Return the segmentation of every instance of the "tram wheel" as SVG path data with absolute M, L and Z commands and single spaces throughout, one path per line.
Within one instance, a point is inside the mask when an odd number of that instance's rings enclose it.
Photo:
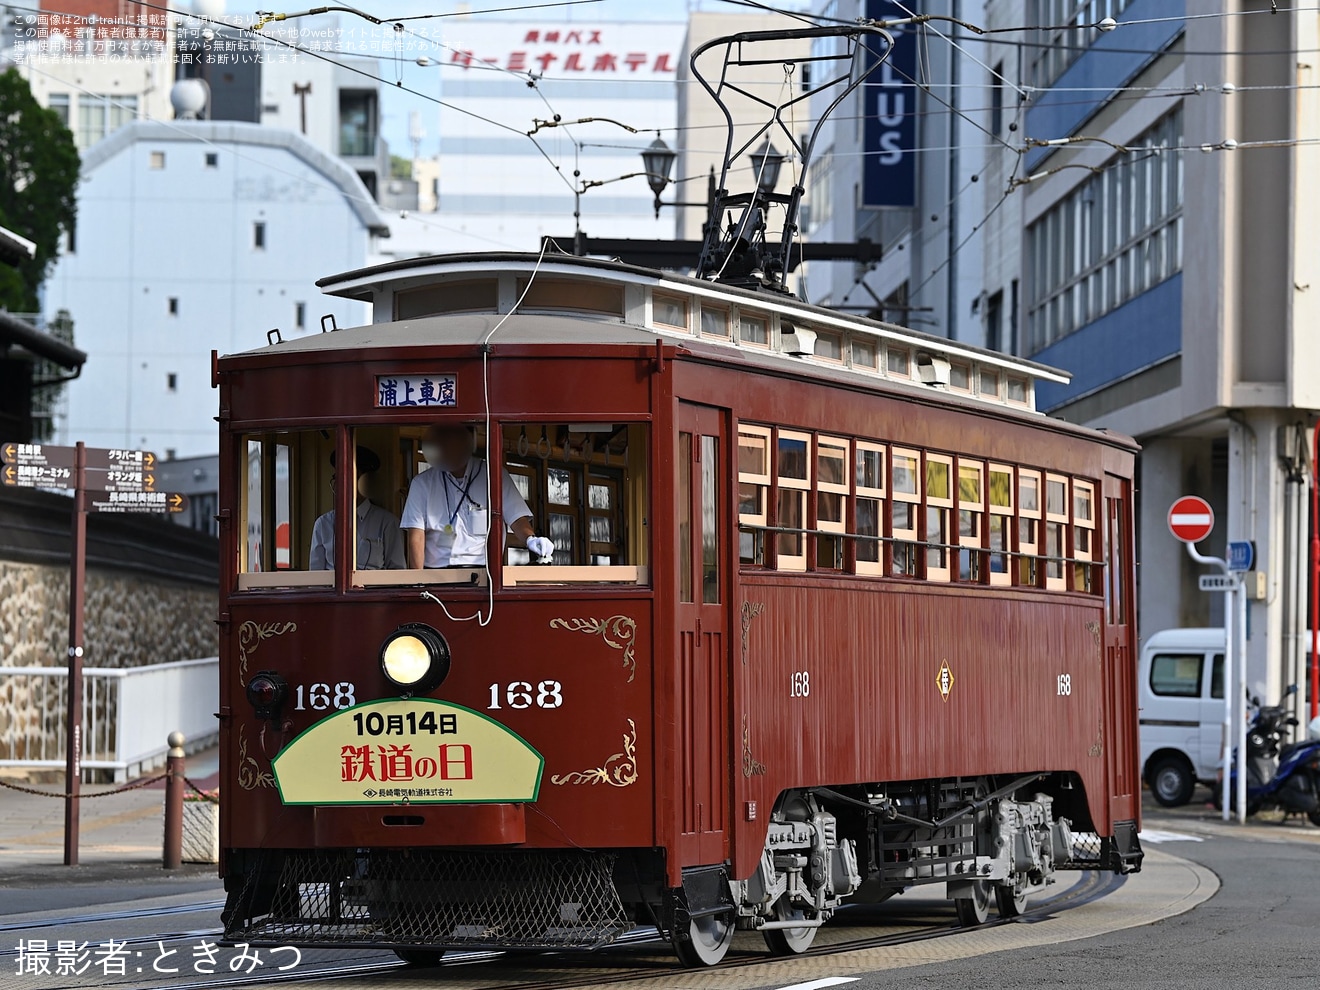
M 402 960 L 412 966 L 421 967 L 432 967 L 440 965 L 446 950 L 441 949 L 395 948 L 394 952 Z
M 997 884 L 994 891 L 999 915 L 1003 918 L 1014 918 L 1019 917 L 1025 912 L 1028 896 L 1025 892 L 1017 893 L 1011 884 Z
M 971 883 L 972 896 L 955 898 L 954 902 L 957 918 L 961 927 L 973 927 L 983 924 L 988 918 L 991 897 L 989 884 L 984 881 L 975 881 Z
M 711 915 L 689 921 L 687 940 L 675 938 L 673 945 L 680 962 L 688 968 L 711 967 L 719 964 L 727 953 L 733 939 L 736 929 L 732 914 L 724 915 Z
M 762 935 L 772 955 L 779 956 L 789 956 L 803 953 L 812 945 L 818 928 L 810 925 L 798 928 L 762 930 Z M 782 898 L 775 910 L 775 919 L 779 921 L 806 920 L 806 913 L 803 909 L 782 907 Z

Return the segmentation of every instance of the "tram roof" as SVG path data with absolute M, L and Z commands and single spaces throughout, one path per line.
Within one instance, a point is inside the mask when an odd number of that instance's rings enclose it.
M 606 281 L 650 285 L 695 297 L 755 307 L 831 329 L 854 330 L 954 357 L 960 357 L 1038 379 L 1067 384 L 1072 374 L 1058 368 L 891 323 L 845 314 L 783 294 L 743 288 L 610 260 L 556 254 L 543 257 L 533 253 L 491 252 L 427 256 L 397 261 L 329 276 L 316 281 L 317 286 L 330 295 L 377 303 L 379 294 L 416 286 L 430 277 L 515 273 L 593 277 Z M 647 328 L 646 336 L 653 341 L 656 328 Z

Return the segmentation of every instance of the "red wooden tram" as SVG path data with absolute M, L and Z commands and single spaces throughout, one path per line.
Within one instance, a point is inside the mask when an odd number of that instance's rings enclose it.
M 1139 869 L 1131 506 L 1134 443 L 1045 418 L 1033 410 L 1034 382 L 1057 371 L 769 294 L 612 263 L 558 256 L 484 255 L 409 261 L 325 279 L 325 291 L 372 302 L 374 323 L 279 341 L 216 361 L 221 437 L 223 846 L 227 938 L 255 943 L 383 946 L 418 961 L 455 947 L 599 947 L 636 924 L 656 924 L 689 965 L 719 962 L 736 928 L 760 930 L 774 952 L 800 952 L 841 903 L 884 898 L 919 883 L 944 882 L 964 924 L 982 921 L 992 900 L 1011 915 L 1059 869 Z M 367 448 L 380 463 L 357 490 L 396 517 L 423 461 L 421 437 L 437 421 L 472 426 L 478 456 L 508 472 L 555 556 L 539 564 L 492 525 L 485 564 L 424 570 L 367 569 L 354 487 L 328 478 Z M 308 569 L 315 520 L 333 508 L 337 557 L 331 570 Z M 485 495 L 497 521 L 502 499 L 498 482 Z

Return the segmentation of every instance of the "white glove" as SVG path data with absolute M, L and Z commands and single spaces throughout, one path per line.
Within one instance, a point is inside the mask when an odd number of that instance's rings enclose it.
M 534 536 L 526 539 L 526 547 L 530 553 L 538 557 L 548 560 L 552 558 L 554 553 L 555 548 L 553 543 L 549 538 Z

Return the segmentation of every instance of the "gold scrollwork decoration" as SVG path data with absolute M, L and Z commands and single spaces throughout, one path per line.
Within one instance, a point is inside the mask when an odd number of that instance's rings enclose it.
M 623 751 L 609 756 L 600 767 L 551 776 L 551 783 L 555 785 L 605 784 L 615 787 L 627 787 L 636 782 L 639 776 L 636 755 L 636 731 L 634 719 L 627 719 L 629 729 L 622 737 Z
M 748 663 L 749 633 L 753 619 L 759 616 L 764 612 L 765 606 L 763 602 L 756 602 L 744 601 L 741 606 L 741 659 L 744 666 Z
M 615 615 L 605 618 L 553 618 L 549 624 L 551 628 L 558 628 L 590 635 L 600 635 L 606 644 L 613 649 L 623 651 L 622 661 L 623 667 L 629 671 L 628 683 L 633 682 L 636 672 L 636 661 L 634 651 L 636 631 L 636 623 L 633 618 L 622 615 Z
M 748 722 L 748 716 L 745 712 L 742 717 L 742 770 L 744 777 L 766 774 L 767 770 L 766 766 L 754 758 L 751 752 Z
M 1088 751 L 1088 756 L 1092 758 L 1096 758 L 1100 757 L 1103 751 L 1103 719 L 1099 719 L 1097 723 L 1097 734 L 1096 741 Z
M 250 620 L 242 623 L 238 629 L 239 649 L 239 670 L 240 686 L 246 686 L 249 656 L 257 650 L 262 641 L 297 630 L 297 624 L 293 622 L 277 622 L 259 623 Z
M 238 771 L 238 782 L 241 787 L 247 790 L 276 786 L 274 777 L 271 772 L 263 770 L 255 758 L 247 753 L 246 726 L 240 726 L 238 745 L 239 766 Z

